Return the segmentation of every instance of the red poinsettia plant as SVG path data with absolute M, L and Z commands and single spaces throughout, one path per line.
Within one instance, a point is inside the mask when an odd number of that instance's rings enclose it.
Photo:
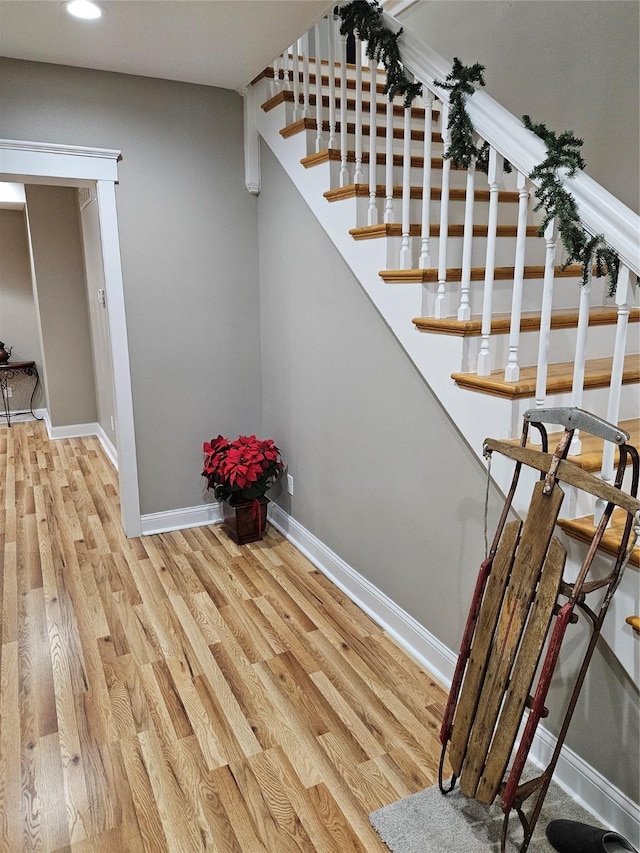
M 259 440 L 255 435 L 247 436 L 239 436 L 235 441 L 230 441 L 219 434 L 215 439 L 204 443 L 205 462 L 202 474 L 207 480 L 207 487 L 213 490 L 217 500 L 228 500 L 234 496 L 244 499 L 250 499 L 262 497 L 285 468 L 279 449 L 271 439 Z

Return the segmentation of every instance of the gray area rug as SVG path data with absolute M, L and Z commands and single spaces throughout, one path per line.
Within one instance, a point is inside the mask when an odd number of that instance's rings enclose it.
M 456 789 L 446 797 L 442 795 L 437 784 L 427 789 L 376 811 L 370 815 L 370 821 L 382 839 L 393 853 L 499 853 L 503 815 L 498 798 L 490 808 L 468 799 Z M 550 821 L 559 818 L 575 820 L 597 826 L 601 825 L 591 814 L 577 804 L 556 784 L 552 783 L 547 794 L 529 849 L 533 853 L 556 853 L 545 837 L 545 828 Z M 522 830 L 517 813 L 513 811 L 509 822 L 507 853 L 517 853 L 522 841 Z

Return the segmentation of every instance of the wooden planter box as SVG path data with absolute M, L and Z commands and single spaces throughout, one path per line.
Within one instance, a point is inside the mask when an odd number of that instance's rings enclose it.
M 232 498 L 230 502 L 223 502 L 223 509 L 224 517 L 223 528 L 226 534 L 235 542 L 240 545 L 259 540 L 263 538 L 266 528 L 267 507 L 269 500 L 265 495 L 258 498 L 236 501 Z

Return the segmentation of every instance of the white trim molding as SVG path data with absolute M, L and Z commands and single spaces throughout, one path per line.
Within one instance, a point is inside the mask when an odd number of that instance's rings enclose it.
M 0 139 L 0 176 L 15 175 L 27 182 L 46 182 L 52 180 L 67 179 L 72 185 L 78 182 L 100 180 L 117 181 L 117 163 L 121 156 L 120 150 L 18 140 Z
M 147 514 L 141 516 L 141 536 L 150 535 L 194 527 L 207 526 L 213 524 L 220 524 L 223 520 L 223 514 L 221 505 L 218 501 L 212 503 L 186 508 Z

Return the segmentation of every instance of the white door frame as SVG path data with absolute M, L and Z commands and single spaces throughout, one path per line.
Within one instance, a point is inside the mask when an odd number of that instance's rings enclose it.
M 96 187 L 108 314 L 114 387 L 121 513 L 123 528 L 128 537 L 141 536 L 140 505 L 129 354 L 115 194 L 115 185 L 117 181 L 117 163 L 121 151 L 115 150 L 0 139 L 0 180 L 11 182 Z

